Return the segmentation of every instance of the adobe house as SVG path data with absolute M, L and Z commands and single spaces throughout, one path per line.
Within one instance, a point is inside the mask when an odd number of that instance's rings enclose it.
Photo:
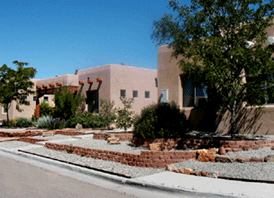
M 34 85 L 33 89 L 38 94 L 29 96 L 25 99 L 30 102 L 30 106 L 21 105 L 20 107 L 24 111 L 20 112 L 16 111 L 16 105 L 14 101 L 9 111 L 10 119 L 22 117 L 30 118 L 34 113 L 35 108 L 39 109 L 39 106 L 43 101 L 49 103 L 49 105 L 54 106 L 54 91 L 62 87 L 68 87 L 74 93 L 81 90 L 81 93 L 86 97 L 86 110 L 94 113 L 98 112 L 100 105 L 99 103 L 100 99 L 113 100 L 115 103 L 115 107 L 122 107 L 122 103 L 120 99 L 121 96 L 129 98 L 134 98 L 133 106 L 132 110 L 136 113 L 140 113 L 142 108 L 150 104 L 157 102 L 157 70 L 128 66 L 113 64 L 106 65 L 77 71 L 77 75 L 69 74 L 40 80 L 36 79 L 33 79 Z M 0 120 L 6 120 L 6 114 L 3 107 L 0 106 Z
M 175 102 L 185 113 L 190 122 L 193 129 L 202 130 L 206 128 L 209 123 L 208 121 L 209 117 L 203 108 L 203 105 L 207 98 L 206 90 L 193 85 L 192 81 L 185 78 L 183 72 L 178 63 L 183 57 L 181 56 L 176 59 L 172 54 L 172 49 L 165 45 L 159 47 L 158 54 L 158 94 L 160 102 Z M 244 108 L 241 112 L 243 116 L 239 122 L 238 126 L 240 133 L 249 134 L 268 134 L 274 135 L 274 101 L 270 101 L 262 106 L 264 108 L 256 107 L 250 107 Z M 215 129 L 217 133 L 227 134 L 229 130 L 229 123 L 230 117 L 227 111 L 222 118 L 214 123 L 219 127 Z M 268 36 L 274 35 L 274 28 L 272 27 L 268 29 L 267 28 Z

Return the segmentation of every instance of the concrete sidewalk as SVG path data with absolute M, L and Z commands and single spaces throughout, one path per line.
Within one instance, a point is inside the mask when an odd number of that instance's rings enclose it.
M 244 197 L 265 197 L 269 198 L 274 197 L 274 184 L 247 182 L 235 181 L 222 179 L 218 179 L 188 175 L 171 172 L 167 171 L 168 172 L 164 172 L 156 174 L 143 177 L 136 178 L 135 180 L 142 181 L 147 183 L 160 185 L 177 189 L 181 189 L 205 193 L 220 194 L 229 196 Z

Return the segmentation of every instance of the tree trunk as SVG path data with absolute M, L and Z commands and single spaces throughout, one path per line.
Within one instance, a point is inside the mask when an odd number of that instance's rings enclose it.
M 234 141 L 236 134 L 236 122 L 235 124 L 236 116 L 236 101 L 234 101 L 233 104 L 231 114 L 231 119 L 230 123 L 231 127 L 230 131 L 231 137 Z

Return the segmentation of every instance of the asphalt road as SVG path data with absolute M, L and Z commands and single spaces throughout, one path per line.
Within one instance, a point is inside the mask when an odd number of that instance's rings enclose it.
M 48 197 L 46 198 L 56 197 L 60 198 L 64 197 L 68 198 L 73 197 L 102 198 L 107 197 L 116 198 L 114 197 L 125 198 L 129 197 L 133 198 L 137 197 L 142 198 L 179 198 L 183 197 L 187 198 L 202 198 L 225 197 L 217 195 L 191 192 L 189 191 L 160 190 L 159 188 L 147 187 L 126 184 L 120 181 L 113 180 L 108 176 L 109 180 L 98 175 L 97 171 L 87 170 L 83 168 L 77 168 L 77 170 L 69 165 L 43 158 L 30 156 L 23 156 L 18 152 L 11 148 L 12 153 L 0 151 L 0 197 L 7 198 L 33 198 L 31 197 L 39 198 Z
M 0 197 L 10 198 L 14 198 L 18 197 L 22 198 L 39 197 L 56 197 L 60 198 L 65 197 L 67 198 L 72 197 L 101 197 L 116 197 L 122 198 L 135 197 L 133 196 L 124 194 L 88 183 L 80 181 L 76 179 L 65 176 L 37 167 L 14 160 L 6 157 L 0 156 Z

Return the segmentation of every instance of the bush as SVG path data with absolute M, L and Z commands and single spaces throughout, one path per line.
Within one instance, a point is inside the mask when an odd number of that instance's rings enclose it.
M 16 119 L 14 123 L 13 124 L 14 127 L 24 128 L 28 127 L 32 127 L 33 125 L 33 124 L 32 120 L 28 118 L 22 118 L 24 117 Z
M 65 120 L 60 118 L 56 118 L 49 120 L 47 123 L 47 128 L 50 130 L 57 129 L 61 129 L 65 128 L 66 124 Z
M 138 137 L 146 139 L 165 138 L 179 138 L 184 136 L 187 131 L 187 122 L 185 114 L 183 113 L 175 103 L 170 104 L 168 103 L 161 103 L 157 104 L 153 104 L 143 109 L 140 116 L 135 119 L 134 126 L 134 137 Z
M 73 128 L 75 128 L 76 124 L 78 123 L 82 125 L 84 129 L 85 128 L 98 128 L 103 127 L 104 124 L 102 122 L 99 116 L 86 111 L 87 112 L 85 112 L 78 116 L 71 118 L 68 120 L 67 121 L 66 127 Z
M 43 101 L 40 105 L 40 117 L 47 116 L 53 116 L 54 108 L 55 107 L 51 107 L 48 103 L 44 102 Z M 32 117 L 33 120 L 36 120 L 36 108 L 34 111 L 34 115 Z
M 81 95 L 81 90 L 76 94 L 71 93 L 67 87 L 62 87 L 64 88 L 60 89 L 54 93 L 54 98 L 55 106 L 54 117 L 61 118 L 67 120 L 72 117 L 75 117 L 78 112 L 79 114 L 79 112 L 81 105 L 83 102 L 85 100 L 83 95 Z
M 126 130 L 132 126 L 133 122 L 133 112 L 129 110 L 132 108 L 132 104 L 134 101 L 134 99 L 132 98 L 128 98 L 120 97 L 121 102 L 122 100 L 123 108 L 119 108 L 117 112 L 118 114 L 117 120 L 116 121 L 117 127 L 122 128 L 126 131 Z
M 37 128 L 47 128 L 48 127 L 48 123 L 51 119 L 52 121 L 52 116 L 41 116 L 43 117 L 39 117 L 36 122 L 35 124 Z
M 99 116 L 101 121 L 102 127 L 110 127 L 110 124 L 114 122 L 116 118 L 116 109 L 114 107 L 114 101 L 106 100 L 101 99 L 100 101 L 100 105 Z

